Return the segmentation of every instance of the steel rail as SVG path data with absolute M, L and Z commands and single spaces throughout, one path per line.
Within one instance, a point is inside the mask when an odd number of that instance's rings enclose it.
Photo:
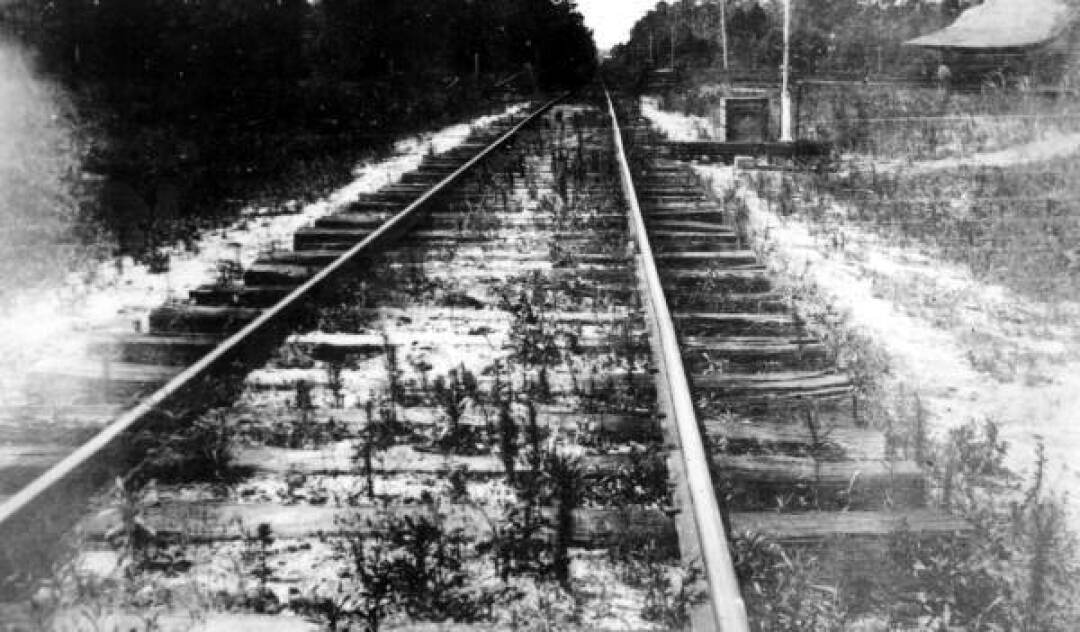
M 275 322 L 293 309 L 297 308 L 329 279 L 344 269 L 368 249 L 394 236 L 396 232 L 409 227 L 426 203 L 452 185 L 462 175 L 504 144 L 522 129 L 566 96 L 561 95 L 544 104 L 371 233 L 272 306 L 266 309 L 255 319 L 112 422 L 89 440 L 0 505 L 0 550 L 9 557 L 27 534 L 14 532 L 19 528 L 33 528 L 33 524 L 15 524 L 51 491 L 72 480 L 95 460 L 108 452 L 129 431 L 137 429 L 166 403 L 181 395 L 201 378 L 208 377 L 245 344 L 270 331 Z
M 648 237 L 622 140 L 611 95 L 605 90 L 624 196 L 629 207 L 632 227 L 648 292 L 648 301 L 657 326 L 664 376 L 670 393 L 685 470 L 709 588 L 711 606 L 718 630 L 722 632 L 749 632 L 749 627 L 745 607 L 734 570 L 727 539 L 710 471 L 708 455 L 703 443 L 674 327 Z

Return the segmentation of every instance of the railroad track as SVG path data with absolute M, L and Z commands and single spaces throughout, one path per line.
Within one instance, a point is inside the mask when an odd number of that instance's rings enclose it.
M 55 628 L 80 626 L 305 630 L 347 621 L 386 629 L 405 628 L 416 620 L 494 620 L 504 628 L 544 616 L 599 629 L 668 629 L 685 613 L 694 629 L 745 630 L 748 626 L 727 544 L 729 529 L 758 531 L 789 542 L 816 543 L 839 536 L 876 542 L 902 522 L 919 534 L 955 533 L 965 525 L 926 510 L 923 477 L 913 463 L 885 460 L 883 436 L 859 426 L 849 378 L 831 369 L 824 349 L 791 313 L 720 204 L 706 197 L 686 167 L 635 155 L 632 174 L 609 103 L 551 104 L 446 156 L 428 158 L 417 172 L 296 234 L 292 250 L 268 253 L 243 273 L 242 282 L 201 287 L 184 303 L 164 306 L 151 314 L 149 331 L 94 345 L 109 362 L 50 377 L 46 386 L 138 403 L 0 507 L 4 562 L 11 603 L 0 614 L 13 628 L 45 620 Z M 670 579 L 708 597 L 680 612 Z M 114 414 L 111 405 L 83 403 L 80 412 L 98 419 Z M 633 150 L 648 153 L 647 130 L 636 125 Z M 113 491 L 99 491 L 112 475 L 120 477 Z M 791 509 L 774 511 L 777 496 Z
M 883 430 L 869 428 L 860 411 L 859 396 L 850 376 L 837 369 L 822 340 L 815 337 L 785 296 L 776 290 L 765 266 L 749 246 L 737 208 L 712 196 L 688 163 L 662 158 L 661 142 L 643 119 L 636 117 L 628 135 L 635 170 L 624 176 L 640 205 L 642 252 L 652 252 L 677 336 L 683 366 L 689 375 L 690 393 L 711 461 L 714 487 L 721 498 L 728 535 L 752 534 L 808 550 L 834 562 L 833 575 L 823 580 L 852 586 L 881 584 L 888 539 L 901 531 L 925 539 L 962 537 L 971 526 L 931 506 L 926 475 L 916 461 L 902 457 Z

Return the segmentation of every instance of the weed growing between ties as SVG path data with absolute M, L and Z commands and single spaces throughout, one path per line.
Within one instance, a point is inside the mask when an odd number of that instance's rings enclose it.
M 1080 622 L 1080 611 L 1072 598 L 1080 588 L 1080 559 L 1075 535 L 1069 532 L 1065 519 L 1067 499 L 1045 493 L 1041 481 L 1045 460 L 1040 453 L 1036 464 L 1040 475 L 1025 488 L 1003 466 L 1006 449 L 991 422 L 980 425 L 969 423 L 952 431 L 946 441 L 936 444 L 924 438 L 920 447 L 931 467 L 931 481 L 939 506 L 971 522 L 971 533 L 927 538 L 904 524 L 876 548 L 840 540 L 815 546 L 782 545 L 754 533 L 734 533 L 730 546 L 754 630 L 883 630 L 906 626 L 930 629 L 1073 631 Z
M 296 612 L 317 617 L 333 629 L 358 624 L 377 632 L 389 618 L 405 616 L 422 621 L 478 622 L 491 619 L 494 607 L 502 607 L 520 595 L 510 586 L 488 586 L 474 584 L 467 564 L 476 557 L 477 549 L 473 538 L 460 527 L 449 527 L 447 517 L 429 506 L 432 513 L 400 516 L 387 514 L 376 519 L 344 518 L 339 526 L 350 536 L 329 541 L 345 563 L 336 586 L 321 586 L 310 594 L 294 598 L 289 606 Z
M 233 466 L 237 437 L 237 429 L 228 409 L 215 409 L 193 419 L 186 425 L 178 424 L 171 428 L 152 434 L 144 433 L 134 437 L 137 453 L 143 455 L 142 460 L 127 478 L 137 485 L 155 479 L 161 482 L 177 483 L 189 481 L 228 481 L 241 474 Z
M 641 614 L 642 618 L 670 630 L 685 629 L 689 624 L 692 609 L 706 601 L 708 595 L 702 570 L 695 560 L 680 560 L 677 542 L 658 538 L 652 530 L 633 527 L 633 519 L 628 515 L 625 520 L 628 527 L 611 540 L 607 548 L 607 557 L 620 568 L 620 580 L 645 591 L 645 602 Z
M 432 403 L 437 406 L 446 425 L 433 440 L 433 446 L 441 451 L 451 454 L 473 455 L 490 453 L 493 436 L 483 428 L 462 423 L 462 417 L 470 405 L 482 400 L 475 376 L 463 366 L 458 369 L 451 369 L 446 377 L 438 376 L 434 379 L 429 390 Z
M 733 561 L 753 630 L 761 632 L 819 630 L 843 630 L 845 614 L 837 587 L 821 580 L 818 576 L 821 570 L 820 561 L 810 552 L 787 548 L 755 533 L 741 533 L 730 536 Z
M 995 424 L 988 421 L 982 424 L 968 423 L 951 431 L 946 441 L 932 447 L 935 480 L 941 505 L 970 521 L 974 529 L 970 537 L 959 541 L 922 542 L 903 529 L 894 535 L 890 547 L 891 561 L 926 588 L 915 596 L 921 619 L 935 626 L 964 625 L 977 629 L 1061 631 L 1076 629 L 1080 621 L 1080 612 L 1073 597 L 1080 588 L 1080 557 L 1076 537 L 1066 525 L 1067 498 L 1046 492 L 1043 482 L 1046 461 L 1041 448 L 1035 458 L 1036 475 L 1032 483 L 1023 487 L 1003 466 L 1007 445 L 999 439 Z

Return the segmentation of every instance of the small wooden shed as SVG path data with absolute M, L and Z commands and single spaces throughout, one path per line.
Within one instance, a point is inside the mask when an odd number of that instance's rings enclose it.
M 724 102 L 725 112 L 725 141 L 730 142 L 763 142 L 769 139 L 769 99 L 764 96 L 743 96 L 739 97 L 727 97 Z
M 987 0 L 962 12 L 953 23 L 944 28 L 910 40 L 904 45 L 934 51 L 946 69 L 935 75 L 940 79 L 958 83 L 982 82 L 991 77 L 1012 81 L 1025 76 L 1038 83 L 1057 82 L 1068 68 L 1077 48 L 1077 12 L 1063 0 Z

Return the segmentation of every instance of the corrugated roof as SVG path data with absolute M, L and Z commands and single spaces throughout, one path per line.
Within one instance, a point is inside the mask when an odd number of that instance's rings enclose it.
M 907 45 L 938 48 L 991 49 L 1029 47 L 1046 43 L 1058 36 L 1075 17 L 1063 0 L 987 0 L 983 4 L 967 9 L 948 27 L 908 41 Z

